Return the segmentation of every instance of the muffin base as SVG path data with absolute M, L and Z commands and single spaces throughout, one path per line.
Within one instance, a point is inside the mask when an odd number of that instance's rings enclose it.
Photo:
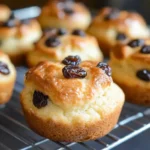
M 69 142 L 79 142 L 83 141 L 92 140 L 102 137 L 112 130 L 115 125 L 117 122 L 122 108 L 122 104 L 121 104 L 116 107 L 116 109 L 112 113 L 106 116 L 102 119 L 101 120 L 90 123 L 84 124 L 85 123 L 75 124 L 67 124 L 59 122 L 55 122 L 52 120 L 51 119 L 45 120 L 36 115 L 32 112 L 24 107 L 24 105 L 22 105 L 26 120 L 29 125 L 31 129 L 40 135 L 50 139 L 54 141 Z

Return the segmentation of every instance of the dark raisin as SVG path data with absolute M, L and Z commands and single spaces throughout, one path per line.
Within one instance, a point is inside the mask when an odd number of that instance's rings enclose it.
M 67 31 L 65 28 L 62 28 L 58 29 L 58 30 L 57 34 L 60 35 L 64 35 L 68 32 Z
M 150 81 L 150 70 L 145 69 L 137 71 L 137 74 L 136 72 L 137 77 L 141 79 L 142 80 L 146 81 Z
M 11 28 L 16 26 L 16 20 L 14 19 L 9 19 L 8 21 L 3 23 L 1 26 L 4 27 L 10 27 Z
M 140 53 L 146 54 L 150 54 L 150 45 L 145 45 L 141 48 Z
M 81 36 L 84 37 L 85 36 L 85 32 L 83 30 L 77 29 L 73 31 L 72 34 L 75 35 Z
M 38 91 L 34 91 L 33 98 L 33 103 L 35 107 L 40 108 L 45 107 L 48 103 L 48 96 L 43 94 L 43 93 Z
M 47 27 L 48 28 L 44 28 L 41 30 L 45 33 L 50 32 L 54 30 L 55 30 L 55 28 Z
M 127 38 L 125 34 L 123 33 L 118 33 L 116 37 L 116 41 L 117 40 L 121 41 L 126 39 Z
M 27 24 L 26 25 L 30 24 L 30 21 L 32 20 L 28 19 L 23 19 L 25 20 L 21 20 L 22 25 L 23 24 Z
M 65 78 L 83 78 L 87 76 L 87 74 L 85 70 L 78 66 L 68 65 L 69 66 L 65 66 L 62 70 L 63 74 Z
M 75 56 L 69 56 L 65 58 L 62 62 L 63 64 L 68 65 L 79 65 L 81 62 L 81 58 L 77 55 Z
M 57 37 L 53 36 L 51 37 L 49 37 L 45 42 L 46 46 L 49 47 L 58 47 L 56 46 L 60 45 L 60 41 Z
M 103 62 L 99 62 L 97 65 L 97 67 L 102 68 L 100 69 L 104 70 L 105 73 L 109 76 L 111 76 L 112 72 L 111 73 L 111 69 L 108 64 Z
M 4 75 L 6 75 L 10 74 L 10 71 L 7 65 L 8 64 L 3 63 L 5 62 L 0 61 L 0 73 Z
M 120 14 L 120 10 L 115 8 L 112 8 L 110 12 L 109 11 L 109 15 L 108 13 L 104 18 L 104 20 L 108 21 L 106 20 L 112 20 L 118 18 L 119 14 Z
M 66 7 L 62 10 L 68 15 L 71 15 L 75 12 L 74 11 L 72 8 Z
M 128 43 L 129 46 L 134 48 L 135 47 L 143 46 L 144 44 L 144 40 L 140 39 L 136 39 L 131 41 Z

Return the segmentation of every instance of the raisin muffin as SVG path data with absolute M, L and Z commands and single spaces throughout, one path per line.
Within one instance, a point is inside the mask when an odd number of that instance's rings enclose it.
M 47 29 L 45 33 L 42 37 L 35 45 L 35 46 L 34 50 L 29 52 L 27 56 L 27 63 L 30 67 L 34 66 L 40 62 L 43 61 L 47 61 L 47 60 L 56 62 L 59 61 L 60 61 L 69 55 L 79 55 L 83 61 L 84 60 L 101 61 L 103 58 L 102 54 L 100 50 L 96 39 L 95 38 L 95 37 L 87 35 L 84 31 L 78 29 L 71 32 L 70 32 L 63 28 L 59 28 L 61 29 Z
M 0 23 L 0 49 L 2 49 L 5 53 L 9 55 L 10 58 L 14 64 L 21 64 L 25 61 L 25 57 L 26 53 L 32 49 L 33 49 L 33 43 L 37 41 L 41 36 L 42 32 L 39 23 L 35 20 L 19 20 L 15 18 L 13 14 L 11 14 L 8 20 Z
M 4 22 L 7 21 L 11 13 L 11 11 L 6 5 L 0 4 L 0 22 Z
M 12 94 L 13 89 L 16 77 L 16 72 L 14 67 L 10 61 L 10 60 L 6 54 L 4 54 L 1 50 L 0 52 L 0 104 L 3 104 L 9 101 Z
M 71 0 L 50 0 L 42 9 L 41 14 L 39 17 L 39 21 L 42 27 L 42 28 L 49 27 L 54 27 L 59 28 L 61 27 L 66 28 L 71 30 L 76 28 L 84 30 L 88 27 L 91 21 L 91 16 L 89 11 L 83 4 L 78 2 L 74 2 Z
M 117 44 L 112 50 L 111 55 L 110 66 L 112 67 L 113 73 L 113 78 L 116 83 L 119 84 L 124 91 L 126 95 L 126 99 L 130 102 L 137 104 L 145 105 L 150 106 L 150 93 L 149 95 L 150 87 L 150 39 L 145 40 L 141 39 L 136 39 L 131 41 L 123 43 Z
M 129 38 L 129 39 L 142 38 L 148 38 L 149 36 L 149 30 L 145 21 L 143 17 L 139 14 L 134 12 L 122 11 L 119 10 L 115 8 L 106 7 L 102 9 L 94 19 L 92 23 L 88 29 L 87 32 L 96 37 L 97 37 L 99 44 L 101 48 L 105 55 L 109 55 L 109 53 L 111 49 L 116 43 L 121 42 Z
M 117 85 L 113 83 L 111 76 L 111 69 L 107 64 L 103 63 L 97 63 L 90 61 L 86 61 L 82 62 L 78 55 L 78 59 L 74 59 L 74 56 L 69 56 L 62 61 L 62 63 L 50 62 L 42 62 L 28 71 L 26 75 L 25 83 L 25 87 L 21 94 L 21 102 L 24 112 L 25 117 L 29 125 L 34 131 L 43 136 L 55 141 L 77 142 L 95 139 L 103 136 L 109 132 L 114 127 L 117 122 L 119 116 L 124 102 L 124 95 L 121 89 Z

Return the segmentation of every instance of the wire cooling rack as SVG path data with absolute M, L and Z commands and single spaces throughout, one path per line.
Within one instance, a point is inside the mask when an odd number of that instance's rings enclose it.
M 147 130 L 150 129 L 150 108 L 147 108 L 141 107 L 127 103 L 126 103 L 124 107 L 118 123 L 112 131 L 104 137 L 93 141 L 84 142 L 80 143 L 74 142 L 72 143 L 56 142 L 46 139 L 38 135 L 28 128 L 28 127 L 24 119 L 23 115 L 19 101 L 19 94 L 23 87 L 24 73 L 28 70 L 24 67 L 18 67 L 17 70 L 18 76 L 17 74 L 17 79 L 13 95 L 10 102 L 5 105 L 0 106 L 0 150 L 29 150 L 33 149 L 38 150 L 100 150 L 100 149 L 104 150 L 108 150 L 113 148 Z

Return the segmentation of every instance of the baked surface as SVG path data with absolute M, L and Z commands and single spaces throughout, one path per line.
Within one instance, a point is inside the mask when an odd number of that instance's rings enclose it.
M 133 103 L 138 104 L 150 106 L 150 97 L 149 93 L 150 89 L 150 81 L 145 81 L 141 79 L 137 76 L 137 72 L 140 70 L 147 69 L 145 70 L 150 70 L 150 54 L 142 53 L 141 52 L 142 47 L 146 45 L 150 45 L 150 40 L 148 39 L 144 40 L 144 41 L 143 45 L 135 47 L 131 47 L 127 44 L 130 42 L 126 42 L 123 44 L 118 44 L 112 49 L 110 62 L 109 63 L 112 68 L 112 76 L 114 80 L 124 91 L 126 96 L 126 100 Z
M 68 142 L 75 141 L 83 141 L 95 139 L 103 136 L 109 132 L 113 128 L 117 121 L 122 107 L 124 102 L 124 95 L 121 89 L 117 85 L 113 83 L 112 79 L 101 69 L 97 67 L 95 63 L 88 61 L 83 61 L 79 66 L 86 70 L 87 74 L 86 78 L 80 79 L 76 78 L 72 79 L 68 79 L 64 77 L 62 73 L 62 69 L 64 65 L 60 63 L 46 62 L 41 63 L 37 66 L 29 70 L 26 76 L 25 83 L 25 87 L 21 94 L 21 103 L 24 111 L 25 117 L 29 125 L 33 130 L 39 134 L 52 140 L 59 141 L 64 141 Z M 33 105 L 33 94 L 35 90 L 41 92 L 49 97 L 48 102 L 46 106 L 39 109 Z
M 10 61 L 7 55 L 5 55 L 1 50 L 0 53 L 0 63 L 2 63 L 1 62 L 6 64 L 10 72 L 9 74 L 2 74 L 1 72 L 2 68 L 1 64 L 0 65 L 0 86 L 1 84 L 0 89 L 0 104 L 3 104 L 9 101 L 12 94 L 13 89 L 16 77 L 16 72 L 14 67 Z
M 34 66 L 40 62 L 43 61 L 47 61 L 47 60 L 55 62 L 61 61 L 66 57 L 69 55 L 78 55 L 80 56 L 82 60 L 90 60 L 99 62 L 100 61 L 103 59 L 103 56 L 101 51 L 98 45 L 96 38 L 92 36 L 85 34 L 85 36 L 75 35 L 68 31 L 67 32 L 65 35 L 58 35 L 56 34 L 59 29 L 53 29 L 53 31 L 51 31 L 43 36 L 35 45 L 35 46 L 34 50 L 28 53 L 27 58 L 27 63 L 30 67 Z M 59 39 L 60 44 L 58 46 L 52 47 L 48 47 L 45 43 L 45 41 L 50 37 L 56 37 L 58 41 Z
M 35 20 L 26 20 L 26 22 L 21 21 L 14 18 L 13 19 L 9 18 L 6 23 L 1 23 L 0 28 L 0 41 L 1 41 L 0 45 L 0 49 L 1 49 L 7 54 L 8 54 L 13 63 L 17 65 L 19 64 L 23 64 L 25 60 L 26 53 L 31 50 L 33 49 L 34 43 L 35 42 L 40 38 L 42 33 L 39 23 Z M 7 26 L 10 24 L 11 26 Z M 7 24 L 9 24 L 8 25 L 4 25 Z
M 11 11 L 8 7 L 8 6 L 1 4 L 0 5 L 0 22 L 6 22 L 4 21 L 8 20 L 9 17 L 11 13 Z
M 148 38 L 150 34 L 149 35 L 149 30 L 143 17 L 139 14 L 134 12 L 122 11 L 119 10 L 114 8 L 106 7 L 102 9 L 101 9 L 98 14 L 93 20 L 91 24 L 87 30 L 88 33 L 95 36 L 98 40 L 100 46 L 105 55 L 108 55 L 110 51 L 115 44 L 119 42 L 121 42 L 127 39 L 144 38 Z M 119 40 L 119 34 L 123 34 L 125 37 L 124 39 L 122 36 Z
M 67 1 L 55 0 L 51 0 L 53 1 L 49 1 L 42 9 L 41 14 L 38 19 L 42 27 L 42 28 L 49 27 L 54 27 L 59 28 L 61 27 L 66 28 L 70 30 L 75 29 L 80 29 L 85 30 L 89 25 L 91 21 L 91 16 L 89 11 L 83 4 L 75 2 Z M 67 9 L 67 12 L 63 11 Z

